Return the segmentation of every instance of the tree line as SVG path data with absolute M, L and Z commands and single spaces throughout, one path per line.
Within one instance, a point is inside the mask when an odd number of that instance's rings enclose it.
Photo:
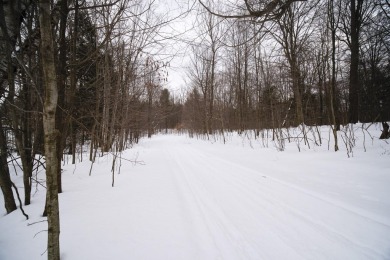
M 189 73 L 190 79 L 190 90 L 184 105 L 183 124 L 194 132 L 203 134 L 231 130 L 243 131 L 247 129 L 260 130 L 294 126 L 317 125 L 332 125 L 335 139 L 341 124 L 390 120 L 390 37 L 390 6 L 388 1 L 379 0 L 373 1 L 356 0 L 298 1 L 237 1 L 235 5 L 225 5 L 217 1 L 201 2 L 197 28 L 200 39 L 193 47 L 192 65 Z

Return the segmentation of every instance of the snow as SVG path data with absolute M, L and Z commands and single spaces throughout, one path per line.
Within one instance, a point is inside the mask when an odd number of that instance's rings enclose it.
M 322 127 L 322 146 L 311 145 L 311 150 L 304 145 L 286 141 L 284 152 L 277 151 L 272 141 L 268 139 L 268 146 L 249 132 L 245 135 L 228 134 L 224 145 L 221 136 L 199 139 L 177 134 L 159 135 L 146 139 L 123 153 L 120 170 L 118 165 L 115 175 L 115 187 L 111 187 L 111 171 L 112 155 L 99 156 L 89 177 L 90 164 L 84 155 L 84 162 L 63 165 L 63 192 L 60 196 L 61 242 L 61 258 L 67 260 L 96 259 L 390 259 L 390 146 L 388 142 L 374 138 L 363 139 L 363 131 L 355 126 L 356 145 L 350 158 L 341 139 L 339 152 L 328 151 L 329 128 Z M 44 205 L 45 189 L 34 185 L 33 190 L 32 204 L 24 207 L 30 218 L 27 222 L 19 210 L 7 215 L 2 206 L 0 210 L 0 260 L 46 259 L 47 224 L 41 216 Z M 22 194 L 22 175 L 12 172 L 12 178 Z M 379 125 L 374 125 L 368 130 L 373 137 L 380 135 Z M 43 180 L 45 172 L 40 172 L 37 177 Z M 302 151 L 298 153 L 297 144 Z

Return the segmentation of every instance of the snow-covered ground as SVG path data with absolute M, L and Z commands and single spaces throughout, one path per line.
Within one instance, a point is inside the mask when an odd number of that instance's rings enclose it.
M 388 141 L 373 139 L 363 130 L 355 129 L 356 145 L 353 149 L 353 157 L 348 158 L 345 146 L 340 138 L 340 152 L 328 151 L 328 128 L 322 128 L 322 146 L 311 145 L 310 150 L 300 142 L 300 153 L 295 142 L 285 143 L 286 149 L 282 153 L 275 148 L 273 142 L 269 140 L 267 148 L 262 140 L 256 140 L 249 135 L 240 136 L 233 134 L 226 136 L 227 141 L 224 145 L 221 137 L 202 140 L 182 135 L 158 135 L 148 139 L 142 139 L 139 144 L 123 153 L 119 175 L 117 170 L 115 176 L 115 188 L 111 187 L 111 155 L 101 156 L 93 167 L 92 177 L 89 173 L 90 165 L 84 154 L 84 161 L 75 165 L 65 164 L 63 175 L 63 192 L 60 196 L 61 238 L 61 256 L 63 260 L 134 259 L 336 259 L 390 259 L 390 145 Z M 44 205 L 45 189 L 34 185 L 32 204 L 24 208 L 31 218 L 27 222 L 19 210 L 6 216 L 2 206 L 0 210 L 0 260 L 46 259 L 47 224 L 41 216 Z M 12 177 L 22 193 L 22 176 L 13 172 Z M 369 130 L 372 137 L 380 135 L 379 126 L 373 125 Z M 143 162 L 135 165 L 128 160 Z M 43 179 L 44 172 L 40 172 L 38 178 Z

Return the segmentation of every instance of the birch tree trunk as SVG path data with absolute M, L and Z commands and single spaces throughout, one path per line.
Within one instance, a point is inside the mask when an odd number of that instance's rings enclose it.
M 59 237 L 60 231 L 58 195 L 57 169 L 58 171 L 57 154 L 57 146 L 56 139 L 58 132 L 55 127 L 55 119 L 58 96 L 56 73 L 55 68 L 56 68 L 54 52 L 54 48 L 51 24 L 50 5 L 50 0 L 40 0 L 39 5 L 39 20 L 40 24 L 41 50 L 40 52 L 42 65 L 45 96 L 43 112 L 44 138 L 44 142 L 46 162 L 46 174 L 47 186 L 46 205 L 48 225 L 48 246 L 47 251 L 49 260 L 60 260 L 60 255 Z

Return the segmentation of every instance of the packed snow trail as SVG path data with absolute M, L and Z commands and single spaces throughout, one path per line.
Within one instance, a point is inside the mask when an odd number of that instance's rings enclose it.
M 381 158 L 375 149 L 370 153 L 356 154 L 357 158 L 347 159 L 338 153 L 326 151 L 278 152 L 274 149 L 260 148 L 253 149 L 248 145 L 243 145 L 233 139 L 227 144 L 194 139 L 175 135 L 160 135 L 145 140 L 121 156 L 130 160 L 136 157 L 146 165 L 134 165 L 122 161 L 120 174 L 116 174 L 116 186 L 111 189 L 111 160 L 107 157 L 99 157 L 92 176 L 88 177 L 89 163 L 83 162 L 75 166 L 65 164 L 63 177 L 64 193 L 60 195 L 61 217 L 61 243 L 62 259 L 195 259 L 257 259 L 390 259 L 390 198 L 389 154 Z M 11 216 L 0 217 L 0 228 L 5 236 L 0 235 L 0 248 L 26 248 L 25 252 L 16 250 L 11 253 L 0 250 L 0 259 L 44 259 L 39 255 L 44 251 L 45 239 L 31 239 L 34 234 L 45 228 L 44 224 L 32 230 L 20 225 L 21 220 Z M 44 202 L 43 192 L 27 210 L 34 216 L 31 221 L 40 220 L 39 213 Z M 13 234 L 19 230 L 24 233 L 23 240 Z
M 177 197 L 184 196 L 186 203 L 181 206 L 191 213 L 183 217 L 190 218 L 199 215 L 198 219 L 193 219 L 193 223 L 197 228 L 197 232 L 203 234 L 202 242 L 210 240 L 209 244 L 214 245 L 214 249 L 203 259 L 318 259 L 322 258 L 341 259 L 381 259 L 386 257 L 372 248 L 380 246 L 384 248 L 389 246 L 389 240 L 385 241 L 380 238 L 390 236 L 390 226 L 366 216 L 358 211 L 352 211 L 343 202 L 333 201 L 319 193 L 315 193 L 268 176 L 259 169 L 251 169 L 243 165 L 224 160 L 215 155 L 216 151 L 209 152 L 192 145 L 186 145 L 182 143 L 173 143 L 170 139 L 166 150 L 162 153 L 169 164 L 181 188 L 177 190 Z M 365 228 L 366 226 L 371 228 L 369 233 Z

